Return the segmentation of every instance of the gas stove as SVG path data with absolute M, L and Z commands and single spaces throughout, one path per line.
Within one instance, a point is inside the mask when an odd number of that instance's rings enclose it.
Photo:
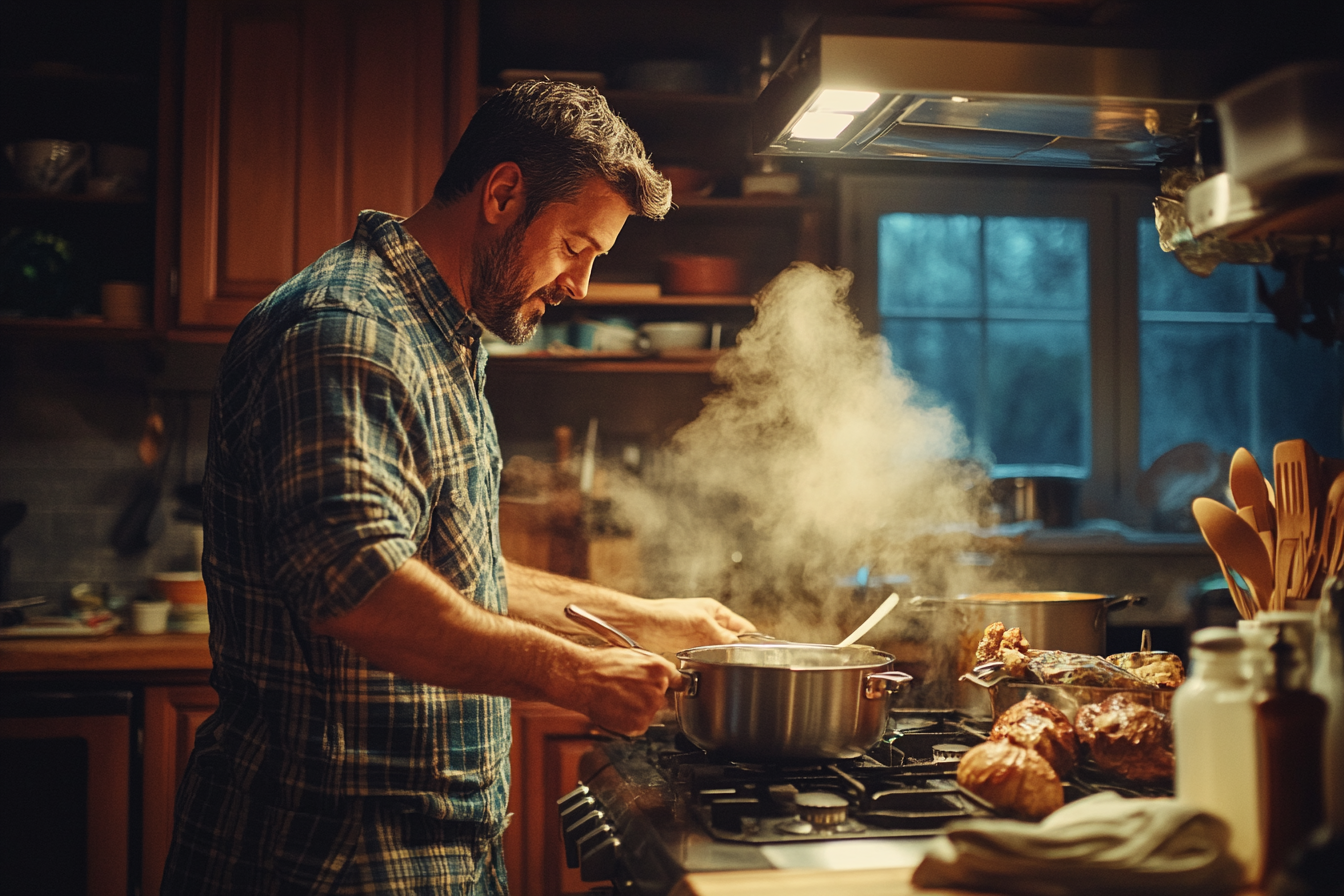
M 952 711 L 894 711 L 883 739 L 864 757 L 797 766 L 727 763 L 693 747 L 672 725 L 654 727 L 639 740 L 607 742 L 586 754 L 580 764 L 582 785 L 559 802 L 568 863 L 588 881 L 612 881 L 617 892 L 664 895 L 686 874 L 748 869 L 905 867 L 917 863 L 929 838 L 953 820 L 989 814 L 988 809 L 957 787 L 954 774 L 961 754 L 986 736 L 988 723 L 969 720 Z
M 956 768 L 963 752 L 986 738 L 990 721 L 971 719 L 953 710 L 894 710 L 881 741 L 862 758 L 795 766 L 726 762 L 692 746 L 672 724 L 653 727 L 640 739 L 611 741 L 588 751 L 579 764 L 582 785 L 558 801 L 568 863 L 588 882 L 610 881 L 616 893 L 665 896 L 685 875 L 756 869 L 828 869 L 837 871 L 911 867 L 918 864 L 932 837 L 954 820 L 992 816 L 992 809 L 956 785 Z M 1135 796 L 1169 795 L 1171 791 L 1150 787 L 1134 790 L 1085 763 L 1065 784 L 1066 801 L 1103 789 Z

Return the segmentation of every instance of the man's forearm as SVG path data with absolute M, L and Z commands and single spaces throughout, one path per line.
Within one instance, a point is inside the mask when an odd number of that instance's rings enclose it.
M 339 638 L 377 667 L 420 682 L 478 693 L 489 693 L 521 699 L 540 699 L 564 705 L 561 683 L 554 681 L 553 670 L 582 663 L 582 648 L 534 625 L 489 612 L 456 593 L 444 579 L 420 561 L 412 559 L 384 581 L 353 610 L 335 619 L 312 623 L 314 632 Z
M 567 618 L 563 612 L 566 605 L 576 603 L 618 627 L 634 624 L 638 621 L 634 612 L 640 609 L 641 599 L 607 587 L 506 561 L 506 575 L 509 592 L 509 612 L 511 616 L 563 633 L 592 635 L 589 630 Z

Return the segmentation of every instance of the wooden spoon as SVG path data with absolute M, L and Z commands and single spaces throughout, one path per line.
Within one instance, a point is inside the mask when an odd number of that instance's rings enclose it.
M 892 592 L 873 613 L 848 636 L 834 646 L 840 648 L 847 647 L 855 643 L 866 634 L 894 608 L 900 600 L 898 594 Z
M 1237 449 L 1231 461 L 1229 475 L 1229 485 L 1232 497 L 1238 509 L 1249 508 L 1254 512 L 1253 526 L 1259 532 L 1273 532 L 1272 510 L 1265 479 L 1253 455 L 1245 447 Z
M 1250 585 L 1253 597 L 1258 609 L 1268 608 L 1274 589 L 1274 574 L 1262 540 L 1253 527 L 1225 505 L 1209 498 L 1195 498 L 1192 507 L 1193 514 L 1206 540 L 1223 565 L 1238 572 Z
M 1324 578 L 1339 574 L 1344 568 L 1344 472 L 1340 472 L 1334 478 L 1329 488 L 1325 503 L 1320 550 Z

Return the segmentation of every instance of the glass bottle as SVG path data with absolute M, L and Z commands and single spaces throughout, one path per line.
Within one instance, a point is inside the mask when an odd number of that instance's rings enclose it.
M 1304 653 L 1285 633 L 1286 625 L 1280 623 L 1272 647 L 1272 670 L 1262 698 L 1256 705 L 1260 764 L 1260 800 L 1264 849 L 1263 871 L 1266 881 L 1283 865 L 1293 850 L 1304 843 L 1323 819 L 1323 749 L 1326 703 L 1321 697 L 1307 690 L 1309 673 L 1304 674 Z
M 1334 576 L 1325 583 L 1317 610 L 1315 656 L 1312 690 L 1324 698 L 1328 706 L 1325 741 L 1325 756 L 1326 816 L 1335 834 L 1344 834 L 1344 627 L 1344 577 Z
M 1206 628 L 1192 636 L 1190 677 L 1173 694 L 1172 718 L 1175 753 L 1175 797 L 1222 818 L 1230 828 L 1229 852 L 1243 865 L 1246 883 L 1259 880 L 1262 851 L 1258 781 L 1258 749 L 1255 706 L 1256 688 L 1246 674 L 1242 655 L 1247 646 L 1244 638 L 1231 628 Z

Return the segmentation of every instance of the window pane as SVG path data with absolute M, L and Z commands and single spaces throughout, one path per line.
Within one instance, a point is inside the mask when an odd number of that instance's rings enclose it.
M 1243 324 L 1190 324 L 1149 322 L 1141 325 L 1140 356 L 1141 404 L 1140 465 L 1144 470 L 1169 449 L 1186 442 L 1203 442 L 1218 451 L 1231 452 L 1248 441 L 1251 390 L 1249 327 Z
M 1255 308 L 1254 266 L 1221 264 L 1205 279 L 1185 270 L 1173 253 L 1162 252 L 1154 221 L 1150 218 L 1139 218 L 1137 225 L 1139 252 L 1139 311 L 1212 311 L 1230 313 L 1245 313 Z
M 1048 322 L 992 321 L 988 322 L 988 403 L 992 450 L 997 464 L 1062 464 L 1076 466 L 1085 471 L 1090 467 L 1090 382 L 1088 358 L 1088 328 L 1086 322 Z
M 881 216 L 878 222 L 879 270 L 879 313 L 884 316 L 916 311 L 976 313 L 980 306 L 980 219 L 972 216 L 894 213 Z
M 972 439 L 977 439 L 978 434 L 972 431 L 976 417 L 976 396 L 981 359 L 979 323 L 975 321 L 936 321 L 901 319 L 885 319 L 883 323 L 883 334 L 891 346 L 894 363 L 909 373 L 922 388 L 928 391 L 930 400 L 949 406 L 956 417 L 963 425 Z
M 1304 437 L 1323 455 L 1344 456 L 1344 438 L 1341 434 L 1341 406 L 1344 401 L 1344 355 L 1302 335 L 1296 338 L 1275 328 L 1254 293 L 1257 269 L 1271 290 L 1282 284 L 1284 275 L 1265 266 L 1220 265 L 1207 280 L 1187 272 L 1171 254 L 1161 252 L 1150 218 L 1137 221 L 1139 244 L 1140 369 L 1141 373 L 1140 464 L 1145 469 L 1164 452 L 1184 442 L 1198 441 L 1228 455 L 1241 446 L 1250 449 L 1263 469 L 1268 472 L 1275 442 Z M 1205 320 L 1171 320 L 1163 315 L 1172 311 L 1203 311 Z
M 1084 316 L 1088 309 L 1088 230 L 1086 220 L 1061 218 L 987 217 L 984 222 L 986 271 L 986 303 L 991 315 L 997 310 L 1053 310 L 1078 312 Z
M 1341 433 L 1341 410 L 1344 406 L 1344 353 L 1303 336 L 1293 337 L 1274 328 L 1272 324 L 1258 324 L 1260 347 L 1257 360 L 1257 372 L 1259 377 L 1261 418 L 1258 438 L 1246 444 L 1261 463 L 1262 469 L 1268 469 L 1273 446 L 1278 441 L 1305 438 L 1319 454 L 1344 458 L 1344 437 Z

